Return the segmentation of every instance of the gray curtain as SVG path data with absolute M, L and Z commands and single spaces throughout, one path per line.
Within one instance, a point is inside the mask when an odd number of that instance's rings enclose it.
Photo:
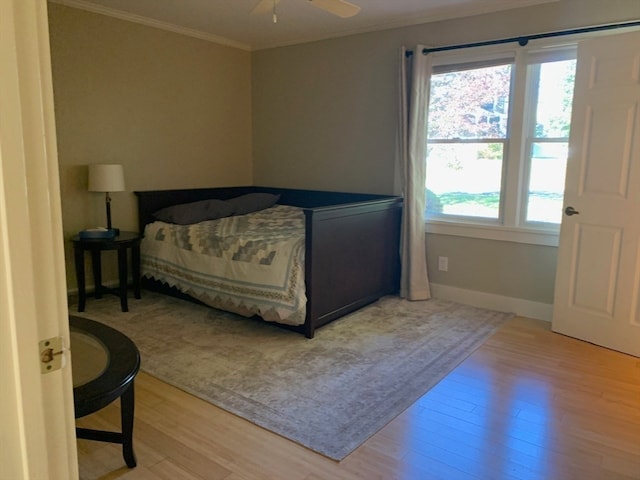
M 425 208 L 425 200 L 427 113 L 429 98 L 430 79 L 432 67 L 431 56 L 421 54 L 423 46 L 417 45 L 413 50 L 413 55 L 407 56 L 405 46 L 400 49 L 400 116 L 399 120 L 400 172 L 404 202 L 401 237 L 401 263 L 402 267 L 400 293 L 402 297 L 411 300 L 425 300 L 431 298 L 427 269 L 424 216 Z

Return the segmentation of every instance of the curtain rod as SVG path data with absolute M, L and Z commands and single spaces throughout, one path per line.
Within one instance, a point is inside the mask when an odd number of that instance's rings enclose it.
M 640 21 L 633 21 L 631 22 L 603 25 L 559 31 L 537 34 L 493 40 L 431 48 L 423 48 L 422 54 L 426 55 L 430 53 L 444 51 L 475 47 L 518 42 L 519 46 L 526 46 L 530 40 L 553 37 L 607 30 L 631 27 L 640 26 Z M 413 55 L 413 51 L 409 50 L 404 54 L 408 57 Z

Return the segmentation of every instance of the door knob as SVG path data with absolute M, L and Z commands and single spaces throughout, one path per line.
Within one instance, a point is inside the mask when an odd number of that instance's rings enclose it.
M 567 206 L 564 211 L 564 212 L 567 216 L 571 216 L 577 214 L 581 213 L 580 212 L 575 210 L 572 206 Z

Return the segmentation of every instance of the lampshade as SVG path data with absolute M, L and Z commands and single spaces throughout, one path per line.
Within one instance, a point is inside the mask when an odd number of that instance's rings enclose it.
M 123 168 L 123 166 L 119 164 L 89 164 L 88 185 L 88 190 L 96 192 L 113 192 L 124 191 L 125 187 Z

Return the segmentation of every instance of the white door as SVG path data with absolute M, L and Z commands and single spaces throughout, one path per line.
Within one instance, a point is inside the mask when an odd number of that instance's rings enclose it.
M 0 479 L 20 480 L 24 479 L 53 480 L 78 478 L 72 384 L 68 352 L 64 368 L 41 375 L 38 341 L 42 339 L 62 337 L 67 346 L 69 340 L 58 166 L 57 162 L 46 0 L 0 0 L 0 391 Z
M 565 208 L 572 207 L 577 213 L 563 216 L 559 246 L 552 327 L 554 331 L 640 357 L 640 165 L 640 31 L 587 40 L 579 43 L 569 156 L 565 189 Z

